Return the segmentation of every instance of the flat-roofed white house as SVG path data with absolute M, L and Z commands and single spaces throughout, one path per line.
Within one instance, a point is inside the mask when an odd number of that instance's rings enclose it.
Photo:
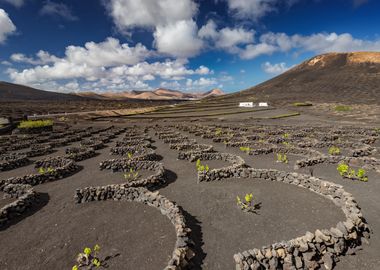
M 267 102 L 260 102 L 259 105 L 259 107 L 268 107 L 269 106 Z
M 250 108 L 254 107 L 255 106 L 253 102 L 240 102 L 239 105 L 239 107 Z

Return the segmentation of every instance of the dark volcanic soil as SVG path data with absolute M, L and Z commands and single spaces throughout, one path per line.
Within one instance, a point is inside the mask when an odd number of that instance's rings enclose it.
M 3 196 L 6 196 L 6 194 L 2 192 L 0 192 L 0 209 L 6 205 L 16 200 L 15 198 L 9 198 Z
M 0 249 L 0 269 L 4 270 L 25 269 L 35 270 L 41 267 L 48 269 L 70 269 L 74 265 L 76 256 L 84 247 L 98 244 L 102 247 L 101 257 L 114 256 L 107 261 L 110 269 L 164 269 L 172 253 L 176 239 L 174 228 L 170 221 L 155 208 L 132 202 L 122 202 L 112 201 L 87 203 L 78 205 L 74 203 L 74 193 L 76 188 L 117 183 L 124 181 L 120 175 L 108 171 L 100 172 L 98 162 L 109 158 L 109 148 L 97 151 L 102 154 L 90 159 L 78 163 L 83 169 L 70 177 L 34 187 L 36 191 L 41 192 L 45 205 L 34 213 L 0 232 L 1 243 L 8 243 Z M 13 174 L 17 175 L 17 170 L 13 170 Z
M 238 252 L 273 243 L 277 241 L 286 240 L 303 235 L 307 231 L 312 231 L 318 228 L 329 228 L 344 218 L 343 212 L 331 202 L 306 190 L 280 183 L 239 179 L 233 179 L 212 183 L 197 183 L 195 170 L 191 163 L 184 161 L 176 161 L 177 152 L 171 149 L 155 136 L 156 152 L 164 157 L 162 161 L 166 168 L 176 173 L 175 180 L 172 184 L 161 190 L 162 194 L 175 201 L 185 209 L 189 214 L 194 237 L 198 242 L 199 248 L 196 260 L 198 266 L 194 269 L 234 269 L 233 255 Z M 236 196 L 243 196 L 247 193 L 253 193 L 256 201 L 261 207 L 257 214 L 251 214 L 241 211 L 236 205 Z

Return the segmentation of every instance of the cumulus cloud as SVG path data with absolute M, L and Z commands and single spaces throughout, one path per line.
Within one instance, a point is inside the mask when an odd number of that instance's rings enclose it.
M 10 57 L 11 61 L 31 65 L 31 67 L 20 70 L 12 68 L 7 69 L 8 76 L 16 83 L 26 84 L 35 86 L 40 85 L 44 87 L 55 86 L 52 83 L 60 82 L 58 85 L 67 87 L 62 81 L 83 80 L 83 83 L 78 82 L 83 89 L 89 86 L 96 88 L 105 90 L 110 89 L 137 88 L 150 87 L 144 82 L 154 80 L 158 77 L 167 80 L 181 80 L 193 75 L 206 75 L 214 73 L 205 66 L 200 66 L 196 69 L 187 69 L 188 61 L 184 59 L 168 60 L 164 61 L 150 62 L 144 60 L 154 54 L 144 46 L 139 44 L 132 47 L 127 44 L 121 44 L 118 39 L 109 38 L 102 42 L 98 43 L 92 42 L 87 42 L 84 47 L 78 46 L 68 46 L 65 52 L 65 56 L 61 58 L 50 54 L 45 51 L 40 51 L 33 57 L 29 57 L 23 54 L 14 54 Z
M 46 15 L 54 17 L 58 17 L 64 19 L 64 20 L 73 21 L 78 20 L 78 17 L 75 16 L 70 8 L 70 7 L 63 3 L 57 3 L 49 0 L 45 2 L 44 3 L 40 11 L 41 16 L 42 15 Z
M 163 0 L 159 1 L 155 0 L 143 0 L 139 1 L 131 0 L 113 0 L 109 1 L 104 1 L 108 11 L 118 29 L 123 33 L 129 33 L 133 28 L 138 27 L 152 30 L 154 38 L 154 45 L 157 49 L 159 53 L 176 57 L 191 57 L 197 55 L 203 47 L 203 41 L 197 36 L 198 28 L 193 18 L 198 13 L 198 5 L 192 0 Z
M 135 27 L 151 27 L 153 28 L 157 26 L 169 25 L 184 20 L 191 20 L 198 10 L 198 6 L 191 0 L 183 0 L 179 1 L 175 0 L 163 0 L 159 1 L 155 0 L 142 0 L 138 1 L 132 0 L 113 0 L 105 2 L 105 4 L 117 27 L 121 30 L 128 30 Z
M 0 0 L 0 2 L 5 2 L 10 4 L 18 8 L 19 8 L 25 4 L 25 0 Z
M 205 88 L 218 84 L 217 80 L 214 78 L 206 78 L 202 77 L 197 80 L 187 79 L 186 84 L 187 87 L 191 89 L 192 88 L 196 87 L 197 88 L 202 88 L 207 87 Z
M 226 27 L 219 30 L 218 31 L 217 26 L 213 20 L 209 20 L 206 25 L 205 25 L 200 29 L 198 34 L 200 38 L 211 40 L 216 48 L 222 49 L 233 53 L 239 51 L 238 46 L 240 45 L 249 43 L 253 41 L 255 32 L 252 30 L 247 30 L 241 27 L 237 28 L 232 28 Z
M 262 69 L 267 73 L 275 75 L 279 75 L 279 74 L 283 73 L 293 67 L 288 67 L 284 62 L 273 64 L 269 63 L 271 62 L 266 62 L 262 65 Z
M 229 10 L 235 18 L 252 20 L 256 21 L 263 17 L 269 13 L 277 11 L 281 5 L 289 7 L 300 0 L 224 0 L 227 1 Z M 361 0 L 356 0 L 359 1 Z
M 183 20 L 163 26 L 157 26 L 155 32 L 154 31 L 155 46 L 159 52 L 176 57 L 188 57 L 197 55 L 200 51 L 203 46 L 203 41 L 199 39 L 197 35 L 198 29 L 196 23 L 192 20 Z
M 288 52 L 292 50 L 296 50 L 299 52 L 312 52 L 316 53 L 339 52 L 364 51 L 380 51 L 380 40 L 373 41 L 354 38 L 351 34 L 347 33 L 340 34 L 334 33 L 319 33 L 307 36 L 301 35 L 294 35 L 290 36 L 284 33 L 267 33 L 262 35 L 257 43 L 249 44 L 243 49 L 238 52 L 239 56 L 243 59 L 253 59 L 261 55 L 270 55 L 276 52 Z
M 8 36 L 16 31 L 16 27 L 11 20 L 5 10 L 1 9 L 0 10 L 0 44 L 5 42 Z
M 21 53 L 16 53 L 11 55 L 10 59 L 14 62 L 22 63 L 26 63 L 34 65 L 41 65 L 51 63 L 53 63 L 59 60 L 60 59 L 56 57 L 52 55 L 51 56 L 48 52 L 41 50 L 36 54 L 36 58 L 31 57 L 27 57 L 27 56 Z

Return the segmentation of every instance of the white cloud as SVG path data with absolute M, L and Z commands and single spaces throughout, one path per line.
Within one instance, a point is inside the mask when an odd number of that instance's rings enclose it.
M 283 73 L 291 68 L 293 67 L 288 67 L 284 62 L 273 64 L 269 63 L 271 62 L 266 62 L 262 65 L 262 69 L 267 73 L 277 75 Z
M 183 20 L 163 26 L 157 26 L 154 35 L 155 40 L 154 42 L 158 52 L 177 57 L 184 57 L 184 58 L 197 55 L 203 47 L 203 41 L 199 39 L 197 35 L 198 29 L 196 23 L 192 20 Z
M 235 18 L 252 20 L 256 21 L 263 17 L 269 13 L 278 11 L 278 8 L 282 5 L 289 7 L 300 0 L 224 0 L 227 1 L 229 10 Z
M 209 20 L 206 25 L 203 26 L 199 31 L 198 35 L 202 38 L 211 40 L 216 48 L 222 49 L 232 53 L 239 51 L 238 45 L 241 45 L 253 42 L 255 32 L 252 30 L 247 30 L 241 27 L 237 28 L 230 28 L 228 27 L 218 30 L 216 25 L 213 20 Z
M 191 20 L 198 10 L 198 6 L 191 0 L 159 0 L 161 1 L 153 0 L 112 0 L 106 2 L 106 6 L 116 25 L 121 30 L 128 30 L 135 27 L 155 27 L 158 25 L 162 26 L 171 24 L 185 20 Z
M 207 87 L 218 84 L 217 80 L 214 78 L 206 78 L 202 77 L 197 80 L 188 79 L 186 83 L 186 86 L 191 87 Z
M 270 55 L 276 52 L 288 52 L 292 50 L 296 50 L 299 52 L 312 52 L 317 54 L 331 52 L 341 52 L 364 51 L 380 51 L 380 40 L 369 40 L 357 39 L 348 33 L 339 34 L 333 33 L 319 33 L 307 36 L 299 35 L 295 35 L 289 36 L 284 33 L 266 33 L 261 36 L 258 43 L 249 44 L 243 49 L 238 51 L 239 55 L 242 59 L 253 59 L 261 55 Z
M 268 13 L 274 11 L 277 0 L 227 0 L 229 9 L 233 14 L 236 17 L 244 19 L 251 18 L 254 20 L 256 20 L 262 17 Z
M 273 53 L 278 50 L 278 48 L 272 45 L 264 43 L 259 43 L 261 44 L 250 44 L 245 47 L 245 49 L 240 51 L 239 56 L 243 59 L 252 59 L 257 57 L 261 55 L 269 55 Z
M 27 63 L 34 65 L 41 65 L 66 61 L 66 62 L 81 65 L 85 65 L 89 67 L 105 67 L 116 66 L 126 64 L 130 65 L 135 64 L 151 56 L 153 53 L 144 46 L 139 43 L 132 47 L 131 47 L 126 43 L 120 44 L 120 40 L 113 38 L 108 38 L 104 41 L 99 43 L 91 42 L 85 43 L 84 47 L 78 46 L 67 46 L 64 59 L 59 58 L 41 50 L 36 54 L 36 58 L 27 57 L 23 54 L 17 53 L 11 55 L 11 61 Z
M 173 89 L 176 90 L 181 89 L 182 86 L 181 85 L 178 81 L 164 81 L 160 83 L 160 87 L 169 89 Z
M 60 58 L 43 51 L 39 51 L 35 57 L 29 57 L 22 54 L 13 54 L 10 59 L 14 62 L 19 62 L 32 66 L 21 70 L 12 68 L 8 68 L 7 72 L 9 76 L 14 82 L 24 84 L 43 87 L 50 87 L 55 86 L 54 90 L 67 89 L 73 84 L 65 85 L 69 82 L 76 81 L 81 89 L 92 88 L 100 90 L 114 89 L 114 90 L 130 88 L 150 88 L 144 81 L 151 81 L 157 78 L 168 80 L 182 80 L 188 76 L 213 74 L 213 71 L 202 65 L 195 69 L 187 69 L 188 60 L 182 59 L 151 62 L 144 61 L 145 59 L 155 54 L 148 50 L 141 44 L 131 47 L 127 44 L 120 44 L 119 40 L 112 38 L 108 38 L 103 42 L 97 43 L 91 42 L 87 42 L 84 47 L 76 46 L 67 46 L 64 58 Z
M 36 54 L 37 58 L 28 57 L 25 55 L 21 53 L 18 53 L 12 54 L 10 58 L 13 62 L 26 63 L 34 65 L 42 65 L 59 61 L 59 58 L 55 57 L 56 56 L 50 55 L 48 52 L 41 50 Z
M 25 1 L 26 0 L 0 0 L 0 2 L 5 2 L 10 4 L 18 8 L 24 5 Z
M 3 43 L 4 43 L 8 36 L 16 31 L 16 27 L 11 20 L 5 10 L 1 9 L 0 10 L 0 44 Z
M 79 20 L 77 19 L 79 18 L 75 16 L 70 8 L 70 7 L 63 3 L 58 3 L 52 2 L 49 0 L 45 2 L 44 3 L 40 11 L 41 16 L 42 15 L 46 15 L 54 17 L 59 17 L 66 20 L 71 21 Z
M 152 30 L 154 38 L 154 45 L 159 53 L 176 57 L 181 57 L 185 58 L 197 55 L 203 47 L 203 42 L 198 36 L 198 28 L 193 18 L 198 13 L 198 5 L 192 0 L 183 0 L 179 1 L 175 0 L 142 0 L 138 1 L 132 0 L 112 0 L 108 2 L 104 1 L 108 11 L 118 29 L 123 33 L 130 34 L 133 28 L 138 27 Z

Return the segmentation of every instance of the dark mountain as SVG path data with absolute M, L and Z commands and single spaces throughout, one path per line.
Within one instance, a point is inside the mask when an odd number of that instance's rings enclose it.
M 46 91 L 40 90 L 33 88 L 21 85 L 4 82 L 0 81 L 0 101 L 20 101 L 43 100 L 80 100 L 85 99 L 75 95 Z
M 214 100 L 247 100 L 268 101 L 277 104 L 289 104 L 289 102 L 301 102 L 308 101 L 322 103 L 372 104 L 380 104 L 380 52 L 357 52 L 355 53 L 332 53 L 320 55 L 308 60 L 280 75 L 263 83 L 240 92 L 213 99 Z

